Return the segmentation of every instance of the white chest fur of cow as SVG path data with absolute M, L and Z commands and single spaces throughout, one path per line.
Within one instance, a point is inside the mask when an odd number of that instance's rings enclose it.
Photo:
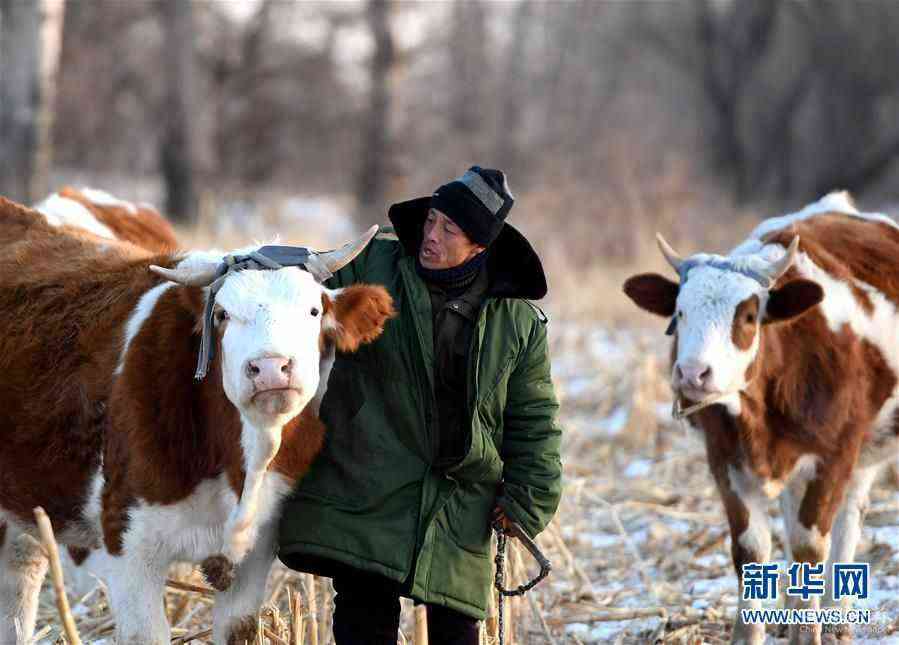
M 174 561 L 198 562 L 208 557 L 222 552 L 226 527 L 239 505 L 239 499 L 224 474 L 202 482 L 183 500 L 172 504 L 160 505 L 139 501 L 129 509 L 129 523 L 123 537 L 125 554 L 136 554 L 164 568 Z M 277 515 L 281 503 L 291 490 L 293 483 L 280 473 L 266 472 L 263 476 L 255 509 L 255 524 L 257 528 L 270 524 Z

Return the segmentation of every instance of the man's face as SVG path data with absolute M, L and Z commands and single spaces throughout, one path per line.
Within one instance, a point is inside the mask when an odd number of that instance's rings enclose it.
M 447 269 L 463 264 L 485 249 L 485 247 L 472 242 L 465 232 L 452 221 L 447 215 L 440 211 L 432 208 L 429 212 L 424 226 L 423 239 L 419 254 L 419 260 L 424 268 L 431 269 Z

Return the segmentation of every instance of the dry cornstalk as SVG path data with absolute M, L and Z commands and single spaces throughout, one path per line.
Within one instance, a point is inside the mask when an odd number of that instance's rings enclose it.
M 639 501 L 625 501 L 616 505 L 620 508 L 632 508 L 650 511 L 656 514 L 678 519 L 695 522 L 703 524 L 712 524 L 721 520 L 718 514 L 684 511 L 658 504 Z
M 542 630 L 547 642 L 550 645 L 556 645 L 556 641 L 552 634 L 541 609 L 537 602 L 536 598 L 533 594 L 529 594 L 527 598 L 532 611 Z
M 699 624 L 693 623 L 695 624 L 686 625 L 670 632 L 661 639 L 661 643 L 688 643 L 693 642 L 692 639 L 699 628 Z
M 31 643 L 38 643 L 44 638 L 52 632 L 52 628 L 50 625 L 46 625 L 45 627 L 35 633 L 32 638 Z
M 43 508 L 35 507 L 34 513 L 43 544 L 44 549 L 49 561 L 56 598 L 57 606 L 66 636 L 71 645 L 81 645 L 81 640 L 71 612 L 65 590 L 62 568 L 59 555 L 58 547 L 49 518 Z
M 84 623 L 81 628 L 85 629 L 85 639 L 90 642 L 95 638 L 105 633 L 113 630 L 115 626 L 115 622 L 113 618 L 109 617 L 106 617 L 93 624 L 90 628 L 85 628 Z
M 185 636 L 178 638 L 172 640 L 173 644 L 184 645 L 194 640 L 204 639 L 212 635 L 212 629 L 206 629 L 201 631 L 195 632 Z
M 321 581 L 322 594 L 319 612 L 319 645 L 329 645 L 332 632 L 331 628 L 331 614 L 333 607 L 333 591 L 331 585 L 324 581 Z
M 266 638 L 267 638 L 275 645 L 288 645 L 287 641 L 284 640 L 277 635 L 272 631 L 267 628 L 263 628 L 262 632 Z M 264 641 L 260 638 L 260 644 Z
M 319 640 L 318 627 L 317 589 L 317 577 L 311 574 L 307 574 L 306 583 L 307 581 L 307 602 L 309 610 L 310 645 L 318 645 Z
M 291 624 L 290 645 L 303 645 L 304 639 L 304 621 L 302 613 L 301 598 L 299 591 L 293 592 L 292 598 L 288 587 L 288 599 L 291 615 Z
M 428 632 L 427 613 L 426 606 L 422 604 L 415 607 L 414 613 L 415 615 L 415 626 L 414 645 L 428 645 Z
M 668 616 L 668 612 L 665 608 L 661 607 L 639 608 L 606 608 L 587 615 L 581 615 L 567 616 L 563 619 L 552 619 L 546 622 L 553 625 L 563 625 L 569 623 L 586 623 L 601 622 L 624 621 L 644 618 L 659 617 L 667 620 Z
M 498 638 L 498 614 L 497 610 L 498 594 L 491 588 L 488 604 L 488 614 L 485 623 L 485 639 L 487 643 L 495 643 Z
M 191 597 L 186 593 L 181 595 L 177 604 L 173 608 L 170 614 L 169 622 L 173 625 L 179 624 L 188 611 L 190 605 Z
M 567 546 L 561 532 L 556 524 L 552 523 L 549 527 L 548 533 L 554 540 L 568 567 L 579 581 L 581 587 L 584 591 L 586 596 L 595 600 L 595 593 L 592 582 L 587 575 L 576 561 L 570 550 Z
M 209 597 L 214 597 L 214 592 L 211 588 L 187 583 L 172 579 L 167 579 L 165 584 L 168 587 L 176 590 L 197 593 Z
M 287 580 L 288 575 L 282 573 L 277 579 L 272 586 L 272 590 L 268 598 L 266 605 L 276 606 L 278 596 L 281 592 Z
M 609 509 L 610 514 L 626 546 L 631 553 L 637 566 L 641 578 L 648 592 L 659 601 L 662 601 L 658 596 L 652 583 L 652 578 L 647 568 L 646 563 L 638 548 L 626 530 L 621 520 L 616 507 L 605 500 L 595 495 L 589 495 L 592 499 Z

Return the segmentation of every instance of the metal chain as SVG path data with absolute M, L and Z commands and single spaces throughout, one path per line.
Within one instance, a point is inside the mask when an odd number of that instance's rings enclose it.
M 535 578 L 513 589 L 506 589 L 504 585 L 505 579 L 505 561 L 508 539 L 507 532 L 503 529 L 502 522 L 498 520 L 493 523 L 493 528 L 496 535 L 497 545 L 495 560 L 495 575 L 494 586 L 498 593 L 497 603 L 498 621 L 498 645 L 504 645 L 504 613 L 505 597 L 510 596 L 522 596 L 547 576 L 551 570 L 551 564 L 539 549 L 536 544 L 524 531 L 520 525 L 513 523 L 509 534 L 515 535 L 538 562 L 540 566 L 540 571 Z
M 504 613 L 505 599 L 504 588 L 505 566 L 505 555 L 507 543 L 507 537 L 499 522 L 496 522 L 493 527 L 496 534 L 497 542 L 497 546 L 495 560 L 495 577 L 494 586 L 498 592 L 497 599 L 498 625 L 498 645 L 504 645 L 505 628 L 504 627 Z

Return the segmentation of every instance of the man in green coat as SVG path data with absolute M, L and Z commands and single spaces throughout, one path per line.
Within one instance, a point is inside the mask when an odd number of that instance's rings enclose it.
M 561 494 L 560 429 L 556 421 L 558 405 L 551 379 L 545 316 L 530 302 L 546 295 L 546 282 L 541 263 L 528 241 L 504 220 L 514 201 L 502 172 L 474 167 L 430 196 L 393 205 L 388 214 L 394 229 L 382 232 L 357 259 L 333 277 L 328 286 L 335 289 L 359 282 L 382 284 L 391 292 L 398 313 L 378 340 L 355 353 L 336 356 L 319 413 L 329 430 L 323 452 L 285 507 L 280 532 L 280 558 L 288 567 L 332 577 L 336 594 L 333 630 L 338 645 L 396 644 L 402 595 L 427 605 L 430 643 L 477 644 L 478 621 L 485 617 L 491 587 L 490 524 L 492 515 L 518 522 L 531 537 L 541 532 L 556 511 Z

